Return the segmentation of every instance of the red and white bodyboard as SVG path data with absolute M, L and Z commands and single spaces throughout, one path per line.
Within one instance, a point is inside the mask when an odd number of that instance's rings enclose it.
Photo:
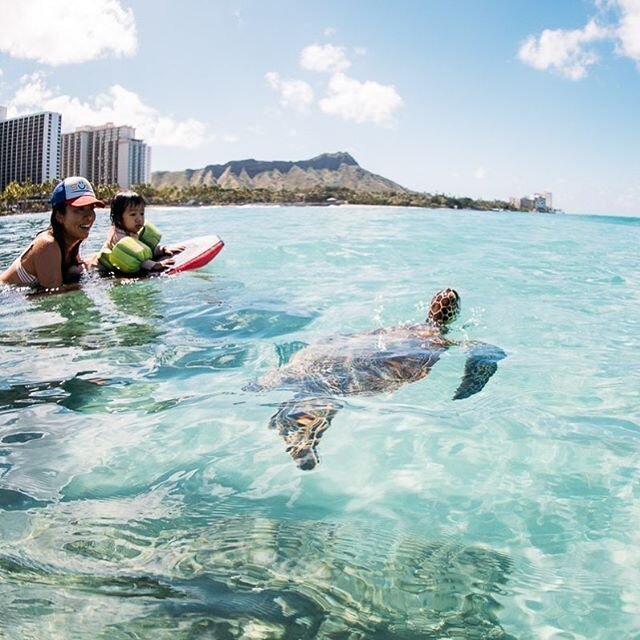
M 173 263 L 163 274 L 170 275 L 185 271 L 200 268 L 212 261 L 223 248 L 224 242 L 216 235 L 209 235 L 194 238 L 178 243 L 186 246 L 184 250 L 173 257 Z

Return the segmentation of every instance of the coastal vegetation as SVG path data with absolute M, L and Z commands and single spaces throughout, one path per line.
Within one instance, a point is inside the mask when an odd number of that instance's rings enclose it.
M 0 194 L 0 215 L 15 213 L 49 211 L 51 207 L 49 200 L 58 180 L 53 180 L 35 184 L 29 180 L 23 182 L 11 181 Z M 113 184 L 109 185 L 94 185 L 97 197 L 108 203 L 119 190 L 118 185 Z
M 148 204 L 172 206 L 234 205 L 257 204 L 290 205 L 325 205 L 348 204 L 483 210 L 518 210 L 510 203 L 500 200 L 478 200 L 466 197 L 406 191 L 371 192 L 354 190 L 341 187 L 319 187 L 301 190 L 246 188 L 222 188 L 216 185 L 160 186 L 142 184 L 131 187 L 144 197 Z M 45 211 L 50 210 L 49 197 L 57 181 L 51 181 L 38 184 L 29 181 L 22 183 L 10 182 L 0 195 L 0 214 Z M 108 203 L 120 188 L 114 184 L 95 184 L 96 196 Z

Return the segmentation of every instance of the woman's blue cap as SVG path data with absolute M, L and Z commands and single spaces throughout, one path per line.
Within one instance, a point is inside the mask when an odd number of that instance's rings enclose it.
M 90 205 L 94 205 L 98 207 L 105 207 L 105 203 L 97 198 L 90 182 L 85 178 L 77 176 L 64 178 L 53 190 L 50 201 L 53 207 L 63 203 L 76 207 L 80 207 Z

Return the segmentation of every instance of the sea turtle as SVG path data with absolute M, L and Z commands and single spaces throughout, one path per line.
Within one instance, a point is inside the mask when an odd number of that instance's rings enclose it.
M 292 400 L 282 403 L 270 421 L 270 428 L 276 429 L 286 442 L 287 450 L 299 468 L 306 470 L 313 469 L 319 462 L 316 448 L 321 437 L 342 405 L 336 397 L 360 394 L 368 395 L 393 391 L 405 384 L 418 381 L 426 376 L 445 350 L 453 346 L 464 346 L 468 351 L 463 378 L 453 396 L 454 400 L 466 398 L 480 391 L 497 369 L 497 362 L 507 356 L 502 349 L 482 342 L 462 342 L 446 339 L 447 327 L 460 313 L 460 297 L 454 289 L 448 288 L 436 292 L 431 301 L 427 318 L 424 323 L 381 328 L 363 333 L 332 337 L 317 344 L 305 346 L 294 354 L 284 366 L 268 373 L 249 389 L 256 390 L 283 388 L 295 390 L 295 396 Z

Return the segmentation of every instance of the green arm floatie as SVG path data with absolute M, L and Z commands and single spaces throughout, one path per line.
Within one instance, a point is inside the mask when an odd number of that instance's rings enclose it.
M 161 238 L 161 233 L 157 227 L 151 222 L 147 221 L 143 227 L 138 234 L 138 239 L 154 251 L 159 242 Z
M 141 270 L 143 262 L 152 258 L 152 252 L 151 248 L 137 239 L 132 237 L 125 237 L 116 244 L 111 250 L 107 249 L 103 249 L 100 254 L 98 259 L 101 265 L 111 270 L 116 269 L 125 273 L 136 273 Z

